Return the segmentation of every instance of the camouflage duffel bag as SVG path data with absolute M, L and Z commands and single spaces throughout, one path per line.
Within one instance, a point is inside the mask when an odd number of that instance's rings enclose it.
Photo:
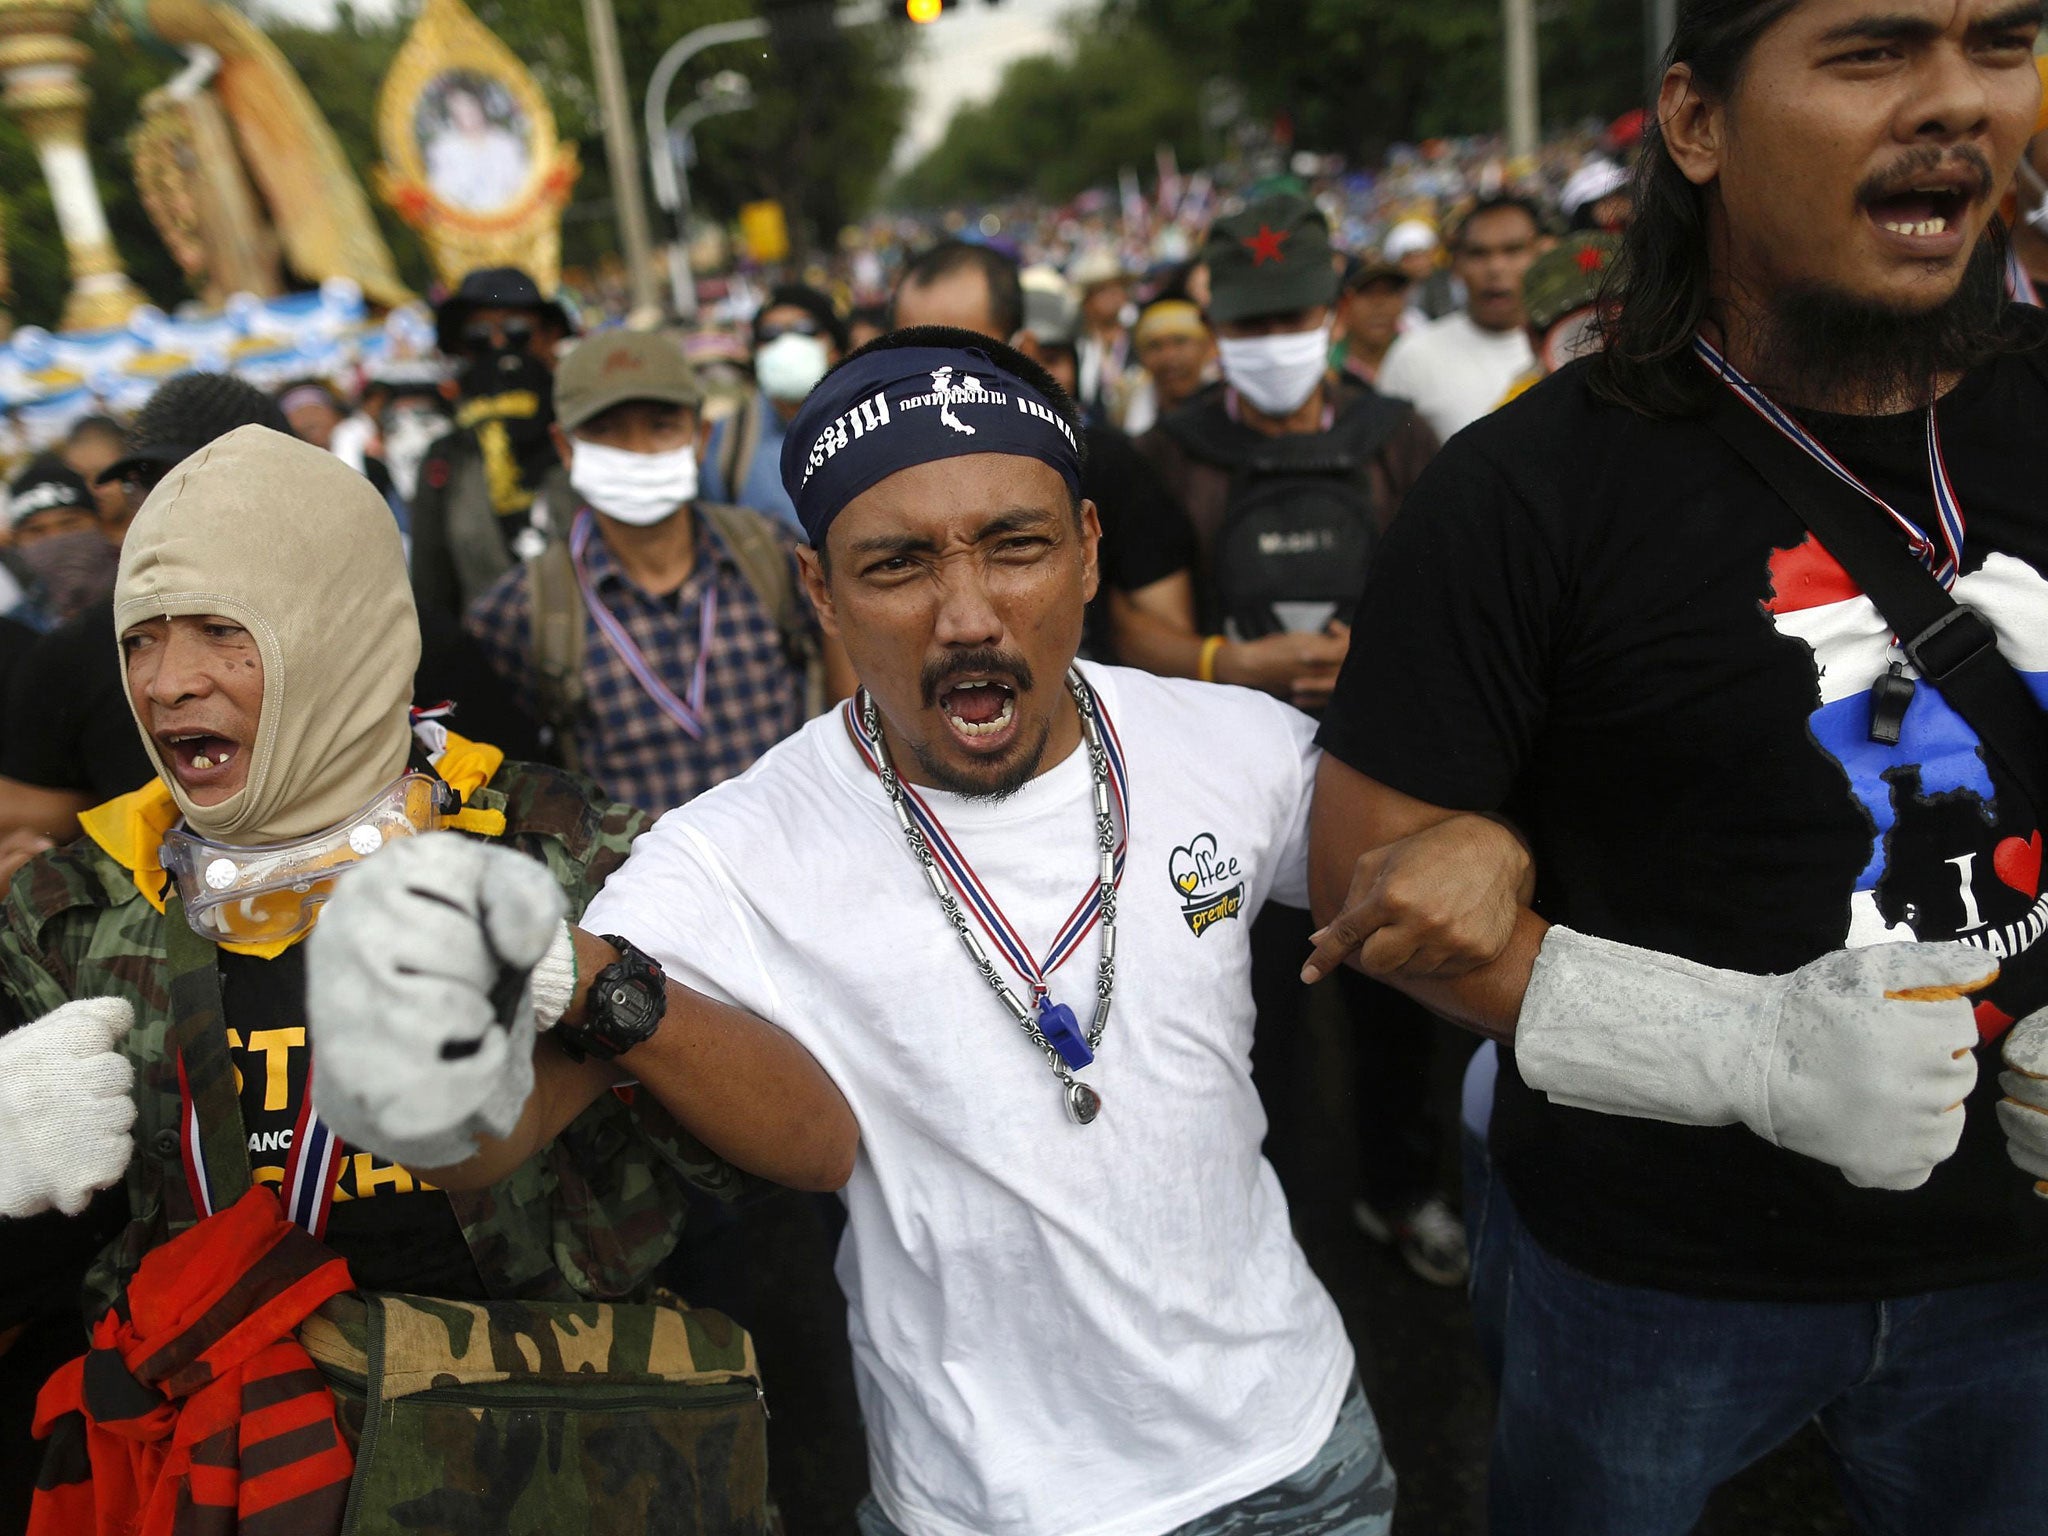
M 351 1293 L 330 1300 L 300 1328 L 299 1338 L 334 1392 L 357 1459 L 342 1536 L 539 1536 L 598 1530 L 614 1536 L 755 1536 L 766 1531 L 766 1415 L 752 1339 L 723 1314 L 662 1301 L 633 1304 L 445 1301 L 399 1294 Z

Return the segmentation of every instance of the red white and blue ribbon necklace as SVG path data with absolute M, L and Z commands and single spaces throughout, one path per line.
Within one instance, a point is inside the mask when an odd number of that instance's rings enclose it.
M 1702 336 L 1694 336 L 1694 352 L 1743 404 L 1841 481 L 1879 507 L 1904 534 L 1914 555 L 1947 588 L 1952 588 L 1960 572 L 1964 539 L 1964 517 L 1942 455 L 1935 407 L 1930 401 L 1926 419 L 1926 446 L 1932 492 L 1938 518 L 1939 543 L 1911 519 L 1904 515 L 1850 470 L 1808 432 L 1806 428 L 1748 379 Z
M 287 1218 L 316 1238 L 323 1238 L 332 1206 L 342 1143 L 313 1111 L 312 1064 L 309 1059 L 301 1092 L 301 1104 L 278 1194 Z M 179 1084 L 183 1103 L 181 1149 L 186 1180 L 195 1208 L 202 1217 L 214 1215 L 218 1208 L 206 1160 L 198 1108 L 188 1081 L 183 1056 L 178 1061 Z
M 863 690 L 846 706 L 845 723 L 858 754 L 878 777 L 913 854 L 977 969 L 1021 1028 L 1041 1050 L 1064 1087 L 1068 1114 L 1078 1124 L 1091 1124 L 1102 1107 L 1098 1092 L 1071 1075 L 1092 1063 L 1109 1016 L 1114 987 L 1116 899 L 1129 845 L 1128 780 L 1123 752 L 1114 724 L 1078 670 L 1070 670 L 1066 683 L 1077 707 L 1093 780 L 1093 807 L 1100 864 L 1097 878 L 1059 928 L 1042 961 L 1033 952 L 921 794 L 896 774 L 881 736 L 879 715 L 871 695 Z M 1102 935 L 1094 1015 L 1084 1036 L 1071 1007 L 1051 1001 L 1048 981 L 1099 924 Z M 1031 990 L 1029 1006 L 1016 994 L 969 925 L 970 916 L 1008 966 Z
M 676 695 L 649 662 L 622 623 L 599 598 L 585 568 L 583 557 L 596 524 L 588 507 L 578 513 L 571 530 L 569 543 L 572 566 L 586 606 L 602 635 L 646 694 L 692 739 L 701 739 L 706 732 L 703 710 L 709 657 L 715 633 L 717 600 L 716 582 L 707 584 L 701 606 L 698 649 L 688 701 Z

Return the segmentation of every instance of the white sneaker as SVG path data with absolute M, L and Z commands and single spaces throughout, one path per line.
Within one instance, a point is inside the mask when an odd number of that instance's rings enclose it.
M 1442 1198 L 1433 1195 L 1399 1219 L 1391 1220 L 1364 1199 L 1354 1200 L 1351 1211 L 1355 1224 L 1372 1240 L 1394 1246 L 1411 1271 L 1427 1282 L 1446 1287 L 1464 1286 L 1469 1276 L 1469 1261 L 1463 1224 Z

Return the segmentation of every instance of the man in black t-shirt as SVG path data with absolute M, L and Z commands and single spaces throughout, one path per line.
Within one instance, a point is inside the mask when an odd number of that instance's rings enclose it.
M 1420 482 L 1377 555 L 1326 724 L 1316 814 L 1318 909 L 1339 913 L 1356 856 L 1458 810 L 1500 812 L 1527 832 L 1539 872 L 1532 908 L 1502 915 L 1503 956 L 1467 976 L 1426 975 L 1340 914 L 1321 957 L 1367 945 L 1359 962 L 1504 1043 L 1493 1120 L 1494 1195 L 1474 1220 L 1482 1279 L 1512 1281 L 1490 1488 L 1495 1533 L 1654 1536 L 1690 1531 L 1715 1485 L 1817 1419 L 1862 1529 L 1914 1533 L 2039 1531 L 2048 1490 L 2048 1206 L 2009 1162 L 1995 1079 L 2000 1038 L 2037 1042 L 2048 991 L 2042 812 L 1894 640 L 1892 625 L 1720 430 L 1785 410 L 1761 435 L 1818 478 L 1824 451 L 1868 490 L 1844 494 L 1983 616 L 2036 699 L 2048 694 L 2047 327 L 2001 302 L 1995 205 L 2036 118 L 2035 11 L 1996 2 L 1690 0 L 1682 9 L 1598 356 L 1572 364 L 1452 442 Z M 2009 1050 L 2013 1161 L 2048 1176 L 2048 1136 L 2030 1141 L 2048 1051 Z

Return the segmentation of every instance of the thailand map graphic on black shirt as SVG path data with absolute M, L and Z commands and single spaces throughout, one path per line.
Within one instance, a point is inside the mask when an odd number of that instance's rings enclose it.
M 2048 1206 L 2009 1159 L 1996 1112 L 2001 1039 L 2013 1021 L 2048 1005 L 2048 838 L 2034 809 L 1930 682 L 1918 681 L 1896 747 L 1869 740 L 1869 689 L 1900 655 L 1887 623 L 1784 501 L 1702 419 L 1648 417 L 1600 398 L 1578 362 L 1466 430 L 1433 460 L 1375 554 L 1345 666 L 1319 737 L 1329 755 L 1400 793 L 1453 809 L 1502 812 L 1532 840 L 1538 915 L 1582 932 L 1729 971 L 1782 977 L 1837 949 L 1904 940 L 1977 944 L 1999 968 L 1998 979 L 1973 1001 L 1982 1043 L 1959 1149 L 1913 1192 L 1859 1189 L 1826 1163 L 1779 1148 L 1742 1126 L 1692 1127 L 1573 1109 L 1530 1089 L 1504 1051 L 1490 1132 L 1493 1164 L 1531 1233 L 1558 1257 L 1603 1279 L 1703 1294 L 1825 1301 L 1897 1296 L 2048 1271 Z M 1937 426 L 1966 526 L 1957 600 L 1980 611 L 2038 699 L 2048 699 L 2048 316 L 2010 308 L 2011 349 L 1970 372 L 1937 405 Z M 1933 521 L 1924 412 L 1872 418 L 1800 413 L 1813 435 L 1907 518 Z
M 2002 965 L 2001 979 L 1976 1005 L 1980 1035 L 1990 1041 L 2041 999 L 2040 958 L 2028 955 L 2048 930 L 2048 896 L 2043 896 L 2043 841 L 2036 814 L 1938 690 L 1923 681 L 1915 688 L 1896 746 L 1871 741 L 1869 690 L 1898 656 L 1888 624 L 1832 557 L 1812 537 L 1771 560 L 1772 595 L 1764 605 L 1778 630 L 1812 647 L 1820 701 L 1810 721 L 1814 742 L 1840 764 L 1873 826 L 1871 854 L 1850 898 L 1849 946 L 1891 941 L 1959 940 L 1982 947 Z M 1983 615 L 1998 633 L 2002 650 L 2038 698 L 2048 702 L 2048 579 L 2014 555 L 1993 552 L 1957 581 L 1953 596 Z

